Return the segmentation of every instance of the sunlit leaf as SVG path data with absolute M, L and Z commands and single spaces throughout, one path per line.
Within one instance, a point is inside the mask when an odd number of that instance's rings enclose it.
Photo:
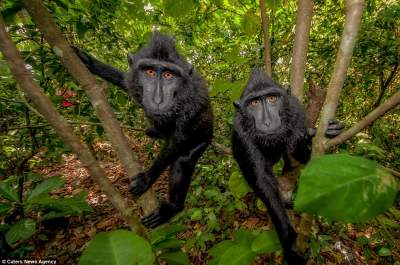
M 253 251 L 260 254 L 261 253 L 269 253 L 277 251 L 281 249 L 281 245 L 278 237 L 275 230 L 270 230 L 272 231 L 264 231 L 259 234 L 252 243 L 251 246 L 252 251 Z
M 298 193 L 295 202 L 295 210 L 320 215 L 329 220 L 351 222 L 360 222 L 368 220 L 383 212 L 393 204 L 397 191 L 396 183 L 392 175 L 385 170 L 375 162 L 361 157 L 357 157 L 344 154 L 337 154 L 333 155 L 326 155 L 312 159 L 303 171 L 300 178 Z
M 92 264 L 101 265 L 154 265 L 155 258 L 150 245 L 146 240 L 130 231 L 122 230 L 118 230 L 112 232 L 100 233 L 92 240 L 80 259 L 79 265 L 94 265 Z
M 234 196 L 240 199 L 240 198 L 244 197 L 247 193 L 252 191 L 252 190 L 249 186 L 241 173 L 241 172 L 237 171 L 233 171 L 229 179 L 229 184 L 228 182 L 229 188 Z

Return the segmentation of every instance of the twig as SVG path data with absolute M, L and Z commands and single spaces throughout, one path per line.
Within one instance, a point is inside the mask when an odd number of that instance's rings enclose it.
M 392 174 L 394 176 L 398 178 L 400 178 L 400 172 L 397 171 L 387 167 L 384 167 L 385 169 L 386 170 Z

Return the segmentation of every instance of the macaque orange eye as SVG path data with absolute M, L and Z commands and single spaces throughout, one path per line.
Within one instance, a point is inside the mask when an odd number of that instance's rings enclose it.
M 270 103 L 275 103 L 277 101 L 277 97 L 273 95 L 269 95 L 268 97 L 267 95 L 267 101 Z
M 154 69 L 150 68 L 146 70 L 146 74 L 151 77 L 157 76 L 156 75 L 156 71 Z
M 256 99 L 254 101 L 253 99 L 250 103 L 252 107 L 253 105 L 255 107 L 260 105 L 261 103 L 260 99 Z
M 163 71 L 163 77 L 168 80 L 172 79 L 174 76 L 174 74 L 173 73 L 169 71 L 165 71 L 164 73 Z

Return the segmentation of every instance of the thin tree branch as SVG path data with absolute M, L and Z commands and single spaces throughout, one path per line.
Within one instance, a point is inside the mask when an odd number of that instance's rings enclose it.
M 68 43 L 53 20 L 46 8 L 40 0 L 21 0 L 44 37 L 53 49 L 55 53 L 60 59 L 62 63 L 85 90 L 96 112 L 97 116 L 103 124 L 105 131 L 125 169 L 130 177 L 136 176 L 141 171 L 141 167 L 136 156 L 131 149 L 125 136 L 124 135 L 120 126 L 105 98 L 100 87 L 96 82 L 95 78 L 84 65 L 73 51 Z M 158 201 L 153 192 L 149 189 L 138 201 L 145 215 L 151 213 L 158 205 Z
M 76 136 L 63 118 L 56 110 L 49 99 L 43 93 L 41 89 L 25 66 L 20 54 L 7 32 L 2 16 L 0 14 L 0 50 L 3 54 L 6 61 L 9 66 L 11 71 L 19 85 L 35 104 L 39 112 L 51 123 L 55 130 L 65 142 L 76 154 L 82 163 L 88 170 L 93 179 L 107 195 L 113 205 L 121 214 L 128 223 L 131 229 L 146 237 L 146 231 L 136 215 L 131 215 L 128 207 L 120 193 L 116 190 L 96 160 L 92 155 L 85 144 Z
M 400 90 L 392 96 L 383 104 L 374 110 L 356 124 L 352 127 L 334 138 L 329 140 L 325 144 L 325 148 L 329 148 L 342 143 L 350 138 L 371 124 L 377 119 L 395 107 L 400 103 Z
M 327 94 L 323 108 L 320 115 L 320 126 L 318 127 L 316 136 L 313 141 L 313 155 L 319 155 L 324 153 L 326 149 L 324 145 L 326 141 L 325 132 L 327 128 L 329 120 L 334 118 L 339 101 L 339 97 L 346 77 L 347 70 L 350 64 L 358 32 L 360 27 L 362 14 L 364 7 L 364 0 L 346 0 L 346 18 L 342 37 L 332 77 L 327 89 Z
M 291 90 L 294 96 L 296 96 L 301 102 L 303 101 L 304 85 L 304 76 L 306 63 L 309 38 L 313 9 L 313 0 L 299 0 L 298 2 L 297 17 L 295 33 L 295 37 L 293 50 L 291 67 L 290 74 L 290 80 Z
M 390 85 L 397 73 L 399 63 L 396 63 L 391 72 L 389 76 L 386 80 L 385 82 L 384 78 L 384 74 L 383 70 L 381 73 L 380 80 L 380 92 L 376 101 L 373 106 L 373 109 L 377 108 L 380 104 L 387 89 Z
M 267 18 L 265 0 L 260 0 L 260 11 L 262 27 L 264 43 L 264 56 L 265 70 L 268 75 L 268 76 L 272 77 L 272 73 L 271 54 L 271 46 L 268 29 L 269 25 L 268 16 Z

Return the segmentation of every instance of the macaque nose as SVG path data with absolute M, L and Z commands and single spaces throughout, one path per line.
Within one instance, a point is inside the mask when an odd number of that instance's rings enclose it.
M 157 85 L 154 96 L 154 102 L 159 105 L 163 100 L 163 96 L 162 89 L 159 84 L 158 82 Z

